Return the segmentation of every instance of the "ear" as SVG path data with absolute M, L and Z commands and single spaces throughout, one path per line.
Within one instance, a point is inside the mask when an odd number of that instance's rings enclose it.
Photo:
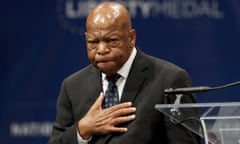
M 87 34 L 87 32 L 83 33 L 85 34 L 85 39 L 87 39 L 88 32 Z
M 87 45 L 87 32 L 84 33 L 85 37 L 85 41 Z
M 136 41 L 136 33 L 135 29 L 131 29 L 129 32 L 129 40 L 130 46 L 132 49 L 135 45 Z

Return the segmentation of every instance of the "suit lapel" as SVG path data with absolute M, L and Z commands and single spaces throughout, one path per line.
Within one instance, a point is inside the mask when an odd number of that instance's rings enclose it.
M 134 99 L 137 95 L 146 79 L 148 74 L 148 64 L 143 54 L 140 50 L 138 50 L 134 61 L 131 69 L 128 76 L 124 89 L 123 94 L 121 100 L 121 102 L 132 101 L 134 101 Z
M 89 77 L 88 77 L 90 82 L 92 83 L 88 85 L 85 86 L 89 87 L 86 89 L 89 89 L 89 94 L 90 92 L 89 96 L 91 96 L 91 103 L 94 103 L 97 98 L 102 90 L 101 78 L 100 71 L 93 66 L 91 66 L 90 70 Z

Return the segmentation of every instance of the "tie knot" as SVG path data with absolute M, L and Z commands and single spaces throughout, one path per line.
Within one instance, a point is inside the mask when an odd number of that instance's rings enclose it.
M 109 75 L 111 76 L 106 76 L 106 79 L 111 82 L 114 83 L 121 77 L 120 75 L 116 73 L 117 74 Z

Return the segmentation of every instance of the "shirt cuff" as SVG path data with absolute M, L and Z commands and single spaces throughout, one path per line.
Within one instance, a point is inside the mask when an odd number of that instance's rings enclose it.
M 78 144 L 88 144 L 88 143 L 92 138 L 91 136 L 89 139 L 85 140 L 81 137 L 78 131 L 78 128 L 77 131 L 77 140 Z

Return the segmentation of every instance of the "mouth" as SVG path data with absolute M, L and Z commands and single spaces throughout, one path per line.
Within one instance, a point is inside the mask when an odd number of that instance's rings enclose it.
M 107 63 L 111 61 L 112 60 L 99 60 L 95 62 L 97 63 L 95 64 L 102 63 Z
M 96 65 L 101 66 L 107 66 L 111 65 L 113 61 L 109 60 L 103 60 L 99 61 L 96 61 Z

